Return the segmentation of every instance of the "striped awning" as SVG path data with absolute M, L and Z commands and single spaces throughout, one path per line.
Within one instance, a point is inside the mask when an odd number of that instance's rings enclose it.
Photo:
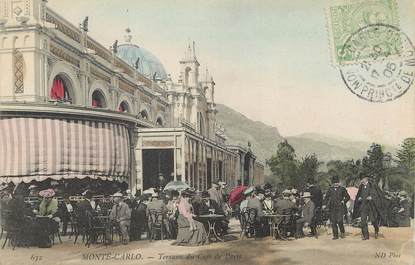
M 26 117 L 6 118 L 2 117 L 0 121 L 0 183 L 9 182 L 19 183 L 23 182 L 27 183 L 33 180 L 42 181 L 48 178 L 57 180 L 62 179 L 78 178 L 125 179 L 129 177 L 130 171 L 130 144 L 128 128 L 122 124 L 90 120 L 79 120 L 44 118 L 32 118 Z

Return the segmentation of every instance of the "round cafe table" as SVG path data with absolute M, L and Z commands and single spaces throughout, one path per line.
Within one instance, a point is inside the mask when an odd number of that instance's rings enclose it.
M 209 238 L 212 236 L 218 241 L 224 242 L 224 238 L 223 240 L 217 233 L 215 229 L 215 226 L 216 222 L 223 220 L 225 217 L 225 215 L 213 214 L 208 214 L 206 215 L 201 215 L 197 216 L 198 219 L 203 222 L 207 222 L 208 226 L 209 226 L 208 237 Z

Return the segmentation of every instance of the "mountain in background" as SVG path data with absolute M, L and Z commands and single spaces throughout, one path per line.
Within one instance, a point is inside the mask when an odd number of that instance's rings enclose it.
M 258 121 L 253 121 L 240 113 L 222 104 L 217 104 L 217 121 L 224 126 L 226 136 L 227 134 L 229 144 L 238 144 L 243 146 L 247 146 L 248 140 L 251 144 L 252 151 L 257 155 L 258 160 L 263 163 L 275 153 L 278 145 L 284 138 L 295 148 L 298 159 L 305 156 L 305 155 L 315 153 L 320 161 L 326 162 L 332 160 L 338 160 L 361 159 L 366 153 L 371 144 L 370 142 L 356 141 L 351 140 L 337 136 L 325 135 L 314 133 L 306 133 L 296 136 L 282 137 L 277 128 L 270 126 Z M 396 148 L 388 146 L 384 146 L 386 152 L 391 152 L 393 155 L 396 151 Z

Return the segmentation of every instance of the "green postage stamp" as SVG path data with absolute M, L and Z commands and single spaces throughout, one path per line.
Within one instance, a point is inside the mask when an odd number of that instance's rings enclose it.
M 361 60 L 369 60 L 374 56 L 388 56 L 400 53 L 401 45 L 399 38 L 390 38 L 387 32 L 377 34 L 385 38 L 380 52 L 366 52 L 357 58 L 350 53 L 345 46 L 351 36 L 366 26 L 377 24 L 384 24 L 399 27 L 398 7 L 395 0 L 380 0 L 358 1 L 347 0 L 345 1 L 340 1 L 330 6 L 327 10 L 328 26 L 331 50 L 332 61 L 335 66 L 343 64 L 355 63 Z

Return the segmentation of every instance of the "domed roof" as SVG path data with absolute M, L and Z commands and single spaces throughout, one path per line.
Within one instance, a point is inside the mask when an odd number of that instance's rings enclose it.
M 138 60 L 138 71 L 149 79 L 153 79 L 154 74 L 156 74 L 156 79 L 160 79 L 165 80 L 167 79 L 167 74 L 165 69 L 161 62 L 151 53 L 145 49 L 134 44 L 130 43 L 131 39 L 131 34 L 128 39 L 126 37 L 127 43 L 118 45 L 118 49 L 117 53 L 118 57 L 126 62 L 133 67 L 135 68 Z

